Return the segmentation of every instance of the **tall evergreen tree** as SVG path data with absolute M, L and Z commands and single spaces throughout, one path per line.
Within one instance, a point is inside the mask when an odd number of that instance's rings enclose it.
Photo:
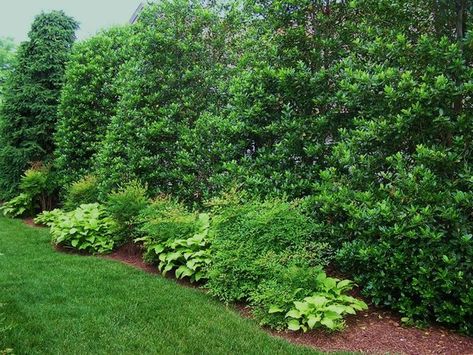
M 1 101 L 2 87 L 5 81 L 8 72 L 11 67 L 14 59 L 14 55 L 15 45 L 11 38 L 0 38 L 0 103 Z
M 68 59 L 78 26 L 76 21 L 61 11 L 55 11 L 48 13 L 42 13 L 35 18 L 28 36 L 29 40 L 21 44 L 17 53 L 17 59 L 12 72 L 4 87 L 4 103 L 0 112 L 0 196 L 5 197 L 10 196 L 16 192 L 19 180 L 23 172 L 32 162 L 49 160 L 53 151 L 53 135 L 57 118 L 57 107 L 63 80 L 65 64 Z

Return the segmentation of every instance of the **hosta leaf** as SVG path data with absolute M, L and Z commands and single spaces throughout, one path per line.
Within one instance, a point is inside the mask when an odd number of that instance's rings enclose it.
M 327 310 L 332 311 L 340 315 L 344 313 L 346 309 L 345 306 L 341 305 L 335 305 L 335 304 L 327 307 Z
M 310 296 L 312 297 L 307 297 L 303 300 L 305 301 L 316 306 L 316 307 L 320 307 L 324 305 L 328 302 L 328 299 L 326 297 L 322 296 Z
M 308 319 L 307 323 L 310 329 L 313 329 L 316 324 L 320 322 L 321 318 L 319 315 L 310 315 L 308 318 Z
M 162 273 L 164 277 L 167 273 L 168 272 L 174 267 L 174 264 L 172 263 L 170 263 L 166 265 L 162 272 Z
M 276 313 L 280 313 L 284 311 L 283 309 L 277 306 L 274 305 L 270 307 L 268 313 L 271 314 Z
M 186 266 L 190 269 L 195 270 L 196 268 L 196 264 L 200 261 L 193 259 L 187 261 Z
M 332 319 L 326 318 L 325 318 L 320 321 L 321 324 L 332 330 L 336 329 L 336 327 L 335 323 Z
M 201 279 L 205 277 L 205 273 L 201 271 L 200 271 L 198 272 L 194 275 L 194 277 L 195 281 L 199 281 Z
M 294 304 L 296 308 L 300 313 L 301 315 L 303 314 L 307 314 L 310 310 L 309 304 L 304 302 L 295 301 Z
M 287 326 L 288 324 L 288 329 L 293 331 L 297 331 L 301 329 L 301 327 L 300 323 L 297 319 L 293 319 L 289 321 L 288 320 Z
M 349 280 L 343 280 L 339 282 L 338 281 L 337 288 L 340 289 L 344 290 L 349 286 L 351 286 L 352 282 Z
M 323 312 L 323 315 L 324 319 L 337 320 L 342 318 L 342 316 L 338 313 L 332 310 L 327 310 Z
M 285 317 L 298 318 L 302 317 L 301 316 L 300 312 L 298 310 L 294 309 L 290 310 L 290 311 L 286 313 Z
M 354 314 L 352 315 L 356 314 L 356 312 L 354 308 L 350 306 L 344 306 L 345 308 L 345 313 L 350 314 Z
M 156 254 L 159 254 L 163 252 L 165 248 L 165 246 L 161 244 L 156 245 L 153 249 L 154 250 Z
M 170 261 L 174 261 L 180 258 L 182 254 L 179 252 L 172 252 L 174 253 L 169 253 L 167 256 L 167 260 Z
M 336 279 L 328 277 L 323 281 L 323 283 L 324 287 L 328 290 L 336 288 L 337 285 L 336 280 Z
M 188 266 L 182 265 L 176 270 L 176 277 L 179 279 L 184 277 L 188 277 L 192 275 L 193 273 L 194 272 L 187 267 Z

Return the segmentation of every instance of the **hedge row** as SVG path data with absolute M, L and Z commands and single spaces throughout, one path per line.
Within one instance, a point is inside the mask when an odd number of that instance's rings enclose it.
M 148 7 L 134 26 L 111 30 L 76 45 L 67 68 L 55 137 L 55 157 L 53 169 L 60 171 L 60 189 L 66 193 L 72 181 L 97 179 L 97 193 L 102 200 L 122 182 L 136 180 L 147 186 L 150 195 L 169 194 L 189 205 L 204 210 L 206 202 L 234 186 L 246 191 L 253 199 L 274 197 L 303 198 L 304 211 L 312 226 L 310 242 L 329 243 L 338 267 L 354 276 L 374 302 L 398 309 L 409 321 L 437 321 L 471 334 L 473 330 L 473 208 L 472 147 L 473 36 L 469 33 L 471 2 L 435 2 L 375 1 L 249 0 L 238 3 L 203 5 L 197 1 L 164 1 Z

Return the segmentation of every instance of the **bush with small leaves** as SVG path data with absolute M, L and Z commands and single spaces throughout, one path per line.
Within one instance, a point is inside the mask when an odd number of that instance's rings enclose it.
M 80 205 L 85 204 L 98 203 L 98 194 L 99 194 L 96 177 L 92 175 L 88 175 L 77 181 L 71 184 L 67 189 L 64 202 L 64 210 L 71 211 L 79 207 Z
M 124 241 L 128 240 L 130 241 L 137 237 L 139 233 L 138 229 L 140 213 L 149 205 L 149 200 L 147 196 L 147 189 L 140 182 L 135 180 L 123 185 L 119 188 L 108 195 L 105 207 L 107 212 L 113 220 L 116 226 L 116 230 L 115 232 L 119 234 L 119 238 Z

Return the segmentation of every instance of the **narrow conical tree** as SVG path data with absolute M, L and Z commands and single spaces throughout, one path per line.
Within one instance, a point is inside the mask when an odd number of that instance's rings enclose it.
M 18 50 L 16 61 L 11 74 L 4 87 L 4 99 L 0 114 L 0 196 L 5 198 L 15 194 L 22 174 L 32 162 L 50 160 L 53 150 L 53 135 L 57 118 L 57 108 L 64 75 L 65 64 L 68 59 L 78 26 L 76 21 L 61 11 L 54 11 L 49 13 L 42 13 L 35 18 L 28 36 L 29 40 L 21 44 Z

